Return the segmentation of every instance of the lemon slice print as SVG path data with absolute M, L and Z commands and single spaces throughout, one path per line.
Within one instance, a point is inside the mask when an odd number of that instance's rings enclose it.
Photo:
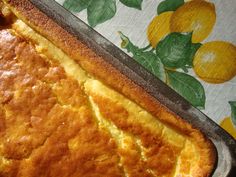
M 193 32 L 192 41 L 193 43 L 197 43 L 203 41 L 211 32 L 214 26 L 216 19 L 215 7 L 214 4 L 206 1 L 200 0 L 195 0 L 186 3 L 182 6 L 177 9 L 173 14 L 171 18 L 170 24 L 170 28 L 172 32 Z
M 228 42 L 218 41 L 212 41 L 214 42 L 209 42 L 204 44 L 199 48 L 194 57 L 193 64 L 193 68 L 196 74 L 203 80 L 210 83 L 222 83 L 227 81 L 233 78 L 236 74 L 236 47 L 232 44 Z
M 153 48 L 155 48 L 158 42 L 170 33 L 170 20 L 173 13 L 172 11 L 168 11 L 170 12 L 165 12 L 153 18 L 153 19 L 149 25 L 147 31 L 147 33 L 148 39 Z

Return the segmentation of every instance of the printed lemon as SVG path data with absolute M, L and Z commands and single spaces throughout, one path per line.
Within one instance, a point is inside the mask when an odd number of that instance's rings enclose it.
M 158 42 L 161 40 L 170 33 L 170 20 L 173 13 L 172 11 L 168 11 L 170 12 L 165 12 L 153 18 L 153 19 L 149 25 L 147 31 L 147 33 L 148 39 L 153 48 L 155 48 Z
M 171 18 L 170 24 L 170 28 L 172 32 L 193 32 L 192 41 L 193 43 L 197 43 L 203 41 L 211 32 L 214 26 L 216 21 L 216 17 L 215 8 L 214 4 L 206 1 L 200 0 L 195 0 L 186 3 L 182 6 L 177 9 L 173 14 Z
M 236 139 L 236 129 L 233 124 L 230 117 L 227 117 L 224 119 L 223 120 L 220 124 L 223 129 L 224 129 Z
M 210 83 L 222 83 L 227 81 L 233 78 L 236 74 L 236 46 L 228 42 L 220 41 L 212 41 L 214 42 L 209 42 L 204 44 L 199 48 L 194 57 L 193 62 L 193 68 L 196 74 L 203 80 Z

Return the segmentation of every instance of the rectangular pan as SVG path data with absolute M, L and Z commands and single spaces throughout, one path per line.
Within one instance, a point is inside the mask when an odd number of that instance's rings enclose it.
M 70 33 L 89 47 L 93 49 L 96 53 L 104 58 L 104 60 L 112 65 L 142 88 L 148 93 L 169 109 L 200 130 L 213 142 L 217 151 L 217 161 L 212 177 L 236 177 L 236 141 L 225 131 L 213 121 L 193 106 L 164 83 L 146 70 L 134 60 L 117 47 L 94 30 L 82 21 L 61 6 L 53 0 L 45 0 L 41 1 L 37 0 L 30 0 L 36 7 Z

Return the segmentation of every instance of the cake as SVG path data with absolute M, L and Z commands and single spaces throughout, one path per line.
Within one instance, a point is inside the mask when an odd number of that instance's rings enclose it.
M 1 11 L 0 16 L 0 177 L 191 177 L 206 177 L 211 175 L 216 159 L 214 145 L 198 130 L 164 106 L 114 67 L 107 63 L 99 54 L 69 33 L 39 10 L 27 0 L 2 0 L 0 4 Z

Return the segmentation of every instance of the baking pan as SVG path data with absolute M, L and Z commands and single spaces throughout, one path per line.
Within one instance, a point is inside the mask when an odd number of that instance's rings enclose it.
M 213 142 L 217 151 L 217 160 L 214 171 L 212 175 L 214 177 L 236 177 L 236 141 L 225 131 L 213 121 L 200 111 L 192 106 L 191 104 L 160 80 L 150 73 L 134 60 L 117 47 L 94 30 L 82 21 L 61 6 L 53 0 L 30 0 L 34 5 L 70 33 L 92 49 L 106 61 L 112 65 L 142 88 L 169 109 L 200 130 Z

